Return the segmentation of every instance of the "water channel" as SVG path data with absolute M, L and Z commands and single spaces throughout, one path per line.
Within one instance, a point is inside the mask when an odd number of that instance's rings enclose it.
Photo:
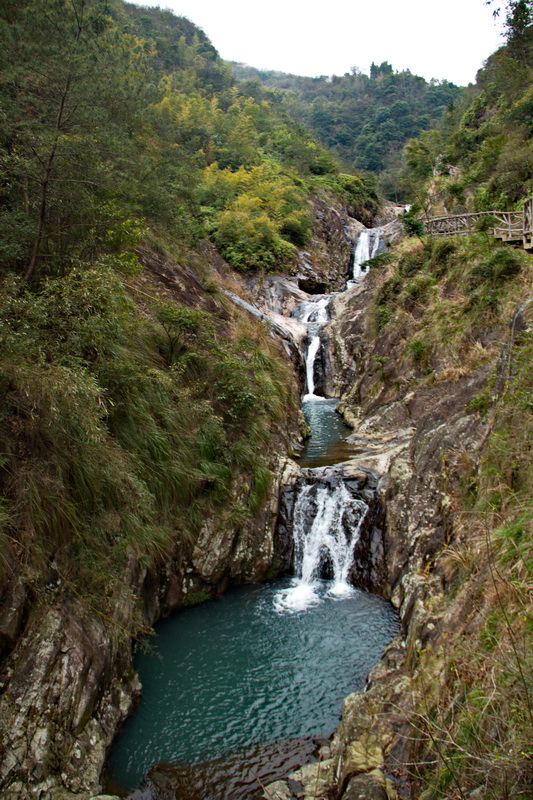
M 108 790 L 135 800 L 250 800 L 263 797 L 261 785 L 283 777 L 301 763 L 311 760 L 318 746 L 331 735 L 339 722 L 342 700 L 349 693 L 363 689 L 367 674 L 399 627 L 392 607 L 380 598 L 351 587 L 347 580 L 354 546 L 369 507 L 349 492 L 342 481 L 322 484 L 314 468 L 340 462 L 347 453 L 342 440 L 350 431 L 335 410 L 337 401 L 320 396 L 316 365 L 322 344 L 321 331 L 328 318 L 329 297 L 322 296 L 301 304 L 295 315 L 309 327 L 303 409 L 313 433 L 299 461 L 309 479 L 300 489 L 293 509 L 294 575 L 259 585 L 244 586 L 203 605 L 181 611 L 158 624 L 148 652 L 139 652 L 134 662 L 143 682 L 143 699 L 117 739 L 109 765 Z M 326 561 L 328 580 L 323 579 Z

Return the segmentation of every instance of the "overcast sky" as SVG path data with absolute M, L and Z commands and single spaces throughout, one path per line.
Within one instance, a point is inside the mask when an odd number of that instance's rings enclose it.
M 143 0 L 139 5 L 162 6 L 188 18 L 203 29 L 224 59 L 247 63 L 252 66 L 310 76 L 343 74 L 355 66 L 367 73 L 372 62 L 388 61 L 397 70 L 407 69 L 426 78 L 448 79 L 462 86 L 473 81 L 484 60 L 501 44 L 500 30 L 484 0 L 320 0 L 263 0 L 257 3 L 250 0 Z

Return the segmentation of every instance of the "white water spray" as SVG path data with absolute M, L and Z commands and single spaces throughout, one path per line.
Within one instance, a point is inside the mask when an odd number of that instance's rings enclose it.
M 352 280 L 357 280 L 367 274 L 368 268 L 363 269 L 363 265 L 370 259 L 375 257 L 379 251 L 381 242 L 382 228 L 377 228 L 365 229 L 360 232 L 355 246 L 352 275 Z
M 293 514 L 294 562 L 295 579 L 292 587 L 280 593 L 275 604 L 279 611 L 300 611 L 319 602 L 320 578 L 324 571 L 332 578 L 326 594 L 331 596 L 343 597 L 353 592 L 348 582 L 349 573 L 353 562 L 354 547 L 359 538 L 360 530 L 368 509 L 366 502 L 352 496 L 341 479 L 334 487 L 328 482 L 313 482 L 301 488 L 295 503 Z
M 315 393 L 314 365 L 321 348 L 320 331 L 329 319 L 328 307 L 332 297 L 325 296 L 312 301 L 305 301 L 299 304 L 293 311 L 293 316 L 306 325 L 308 332 L 308 346 L 305 360 L 306 376 L 306 392 L 303 401 L 311 399 L 325 399 Z

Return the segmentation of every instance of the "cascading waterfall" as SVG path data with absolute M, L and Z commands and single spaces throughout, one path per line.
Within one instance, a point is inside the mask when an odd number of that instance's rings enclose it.
M 316 399 L 324 399 L 315 394 L 315 378 L 314 374 L 315 362 L 321 348 L 320 331 L 329 319 L 328 307 L 331 300 L 331 296 L 322 296 L 312 301 L 305 301 L 301 303 L 294 309 L 292 316 L 306 325 L 308 332 L 308 344 L 305 362 L 306 370 L 306 392 L 303 400 Z
M 355 545 L 368 510 L 365 502 L 353 496 L 339 474 L 333 481 L 331 475 L 309 468 L 310 482 L 300 487 L 294 505 L 292 523 L 294 547 L 294 565 L 295 579 L 292 587 L 279 593 L 275 602 L 279 611 L 300 611 L 320 601 L 320 593 L 330 596 L 342 596 L 352 591 L 348 579 Z M 306 325 L 308 330 L 308 344 L 305 361 L 306 371 L 306 390 L 303 400 L 307 418 L 310 408 L 319 408 L 324 404 L 312 402 L 327 399 L 316 394 L 315 363 L 321 348 L 320 331 L 329 318 L 328 307 L 333 295 L 329 295 L 302 302 L 293 310 L 292 315 Z M 352 275 L 353 280 L 348 282 L 349 288 L 368 272 L 362 265 L 383 250 L 382 227 L 361 230 L 355 244 Z M 324 586 L 323 578 L 329 578 L 328 586 Z
M 368 268 L 364 269 L 361 266 L 370 259 L 375 257 L 379 253 L 382 246 L 382 230 L 379 226 L 378 228 L 365 229 L 361 231 L 357 239 L 354 252 L 352 275 L 352 280 L 358 280 L 368 272 Z
M 359 538 L 360 530 L 368 510 L 368 505 L 351 494 L 340 476 L 334 482 L 326 476 L 321 480 L 317 480 L 318 475 L 300 488 L 293 509 L 294 568 L 295 576 L 292 587 L 281 592 L 276 601 L 279 610 L 300 611 L 320 601 L 320 591 L 325 589 L 327 596 L 345 596 L 353 591 L 348 582 L 349 572 L 352 565 L 354 547 Z M 326 587 L 320 579 L 325 577 L 329 579 Z M 312 476 L 314 471 L 308 470 Z
M 125 792 L 141 782 L 139 789 L 129 796 L 149 800 L 185 794 L 210 800 L 249 800 L 256 795 L 256 785 L 275 781 L 293 770 L 296 753 L 301 764 L 301 743 L 331 732 L 337 723 L 342 698 L 349 692 L 362 690 L 369 670 L 398 628 L 396 617 L 386 602 L 351 586 L 349 581 L 363 569 L 368 538 L 373 547 L 374 512 L 361 497 L 372 505 L 371 489 L 358 490 L 358 482 L 340 467 L 303 468 L 295 484 L 287 487 L 283 507 L 284 565 L 288 568 L 292 552 L 295 578 L 283 577 L 263 586 L 242 587 L 214 601 L 184 611 L 161 622 L 152 652 L 136 654 L 136 665 L 143 679 L 143 700 L 116 742 L 111 765 L 109 790 Z M 321 329 L 329 319 L 328 306 L 333 296 L 320 295 L 299 304 L 291 314 L 307 326 L 305 415 L 316 430 L 334 412 L 337 400 L 321 397 L 317 363 L 321 348 Z M 370 228 L 359 238 L 353 278 L 364 275 L 359 265 L 379 252 L 380 240 Z M 328 437 L 321 440 L 326 465 L 334 464 Z M 292 546 L 285 538 L 290 529 L 293 536 Z M 340 438 L 346 433 L 339 429 L 334 435 Z

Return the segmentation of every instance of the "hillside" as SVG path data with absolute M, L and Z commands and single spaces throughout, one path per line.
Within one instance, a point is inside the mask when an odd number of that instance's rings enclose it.
M 362 176 L 343 174 L 325 150 L 264 95 L 243 93 L 201 29 L 169 12 L 102 0 L 7 0 L 1 5 L 1 219 L 0 508 L 1 794 L 19 799 L 37 792 L 96 792 L 106 750 L 132 702 L 131 643 L 163 613 L 207 598 L 241 581 L 263 579 L 272 567 L 275 513 L 281 460 L 299 437 L 296 376 L 286 360 L 287 343 L 229 299 L 234 273 L 299 272 L 302 246 L 317 253 L 325 249 L 328 214 L 338 221 L 351 214 L 369 222 L 378 200 Z M 339 258 L 332 281 L 347 273 L 351 244 L 340 223 Z
M 0 5 L 0 201 L 0 795 L 8 800 L 96 800 L 103 788 L 103 770 L 112 743 L 140 693 L 132 647 L 145 643 L 158 619 L 244 583 L 261 583 L 290 566 L 289 523 L 278 513 L 302 471 L 294 459 L 307 432 L 300 409 L 309 331 L 291 312 L 300 302 L 331 304 L 332 313 L 316 338 L 323 349 L 321 386 L 352 426 L 350 458 L 334 473 L 372 506 L 358 540 L 354 581 L 393 604 L 402 628 L 370 675 L 366 691 L 348 696 L 339 728 L 316 761 L 276 789 L 285 800 L 360 800 L 511 800 L 532 798 L 532 370 L 531 254 L 493 239 L 490 220 L 465 239 L 424 236 L 424 217 L 464 210 L 520 209 L 533 190 L 533 34 L 531 2 L 508 2 L 508 42 L 481 68 L 476 84 L 465 90 L 374 64 L 370 74 L 310 79 L 240 68 L 236 75 L 199 27 L 169 12 L 114 0 L 4 0 Z M 356 236 L 379 220 L 388 238 L 363 279 L 346 283 Z M 387 196 L 414 202 L 404 227 L 374 189 L 377 174 Z M 180 789 L 169 783 L 159 796 L 178 796 Z
M 475 211 L 519 209 L 532 190 L 533 154 L 531 115 L 533 52 L 533 36 L 530 25 L 517 21 L 514 25 L 510 19 L 508 44 L 492 54 L 478 74 L 475 85 L 464 91 L 452 110 L 445 114 L 436 129 L 426 131 L 409 142 L 405 151 L 407 171 L 406 179 L 412 199 L 432 215 L 464 210 Z M 523 4 L 515 4 L 518 11 Z
M 279 98 L 288 114 L 314 134 L 320 142 L 336 153 L 344 164 L 381 175 L 381 186 L 388 198 L 399 200 L 406 199 L 397 181 L 396 168 L 403 147 L 408 139 L 433 126 L 447 109 L 458 100 L 461 89 L 448 81 L 428 81 L 407 71 L 396 72 L 387 61 L 379 65 L 371 64 L 369 76 L 357 70 L 339 76 L 309 78 L 256 69 L 240 64 L 233 64 L 237 78 L 246 85 L 253 81 L 272 89 L 275 96 Z

